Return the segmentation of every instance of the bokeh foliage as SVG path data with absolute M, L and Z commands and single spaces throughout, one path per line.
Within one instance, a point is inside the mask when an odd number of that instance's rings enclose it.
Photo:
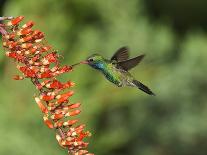
M 92 53 L 99 53 L 109 58 L 115 50 L 122 46 L 129 45 L 132 57 L 144 52 L 147 55 L 143 62 L 132 72 L 135 77 L 150 87 L 158 95 L 154 97 L 148 96 L 137 89 L 129 88 L 120 89 L 111 84 L 99 73 L 86 66 L 79 66 L 71 73 L 61 78 L 70 79 L 76 82 L 74 101 L 82 101 L 81 121 L 87 124 L 93 135 L 90 141 L 90 151 L 98 155 L 203 155 L 207 154 L 207 98 L 206 94 L 207 86 L 206 71 L 207 61 L 207 37 L 205 32 L 200 26 L 189 29 L 182 35 L 173 28 L 172 21 L 164 15 L 157 21 L 149 18 L 144 0 L 108 0 L 104 1 L 90 0 L 64 0 L 60 1 L 50 0 L 40 1 L 10 0 L 5 3 L 3 10 L 4 15 L 13 16 L 24 15 L 27 20 L 34 20 L 37 28 L 45 32 L 49 43 L 61 52 L 64 57 L 63 64 L 72 64 L 84 59 Z M 1 100 L 0 119 L 1 123 L 0 132 L 1 137 L 0 144 L 0 154 L 24 155 L 67 154 L 57 144 L 53 131 L 48 130 L 43 124 L 40 111 L 32 98 L 36 90 L 29 80 L 23 81 L 14 81 L 10 78 L 16 73 L 15 63 L 4 57 L 4 52 L 1 47 L 0 58 L 0 94 Z

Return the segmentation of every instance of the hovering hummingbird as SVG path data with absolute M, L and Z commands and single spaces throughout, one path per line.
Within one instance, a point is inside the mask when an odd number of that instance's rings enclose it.
M 134 67 L 139 64 L 144 57 L 146 55 L 140 55 L 134 58 L 130 59 L 129 58 L 129 51 L 127 47 L 123 47 L 119 49 L 118 49 L 115 53 L 110 60 L 106 59 L 100 55 L 98 54 L 94 54 L 87 58 L 88 59 L 79 63 L 82 64 L 87 64 L 93 68 L 98 70 L 101 71 L 108 80 L 113 83 L 119 87 L 129 86 L 133 87 L 137 87 L 141 90 L 150 95 L 155 95 L 149 88 L 134 78 L 128 71 Z

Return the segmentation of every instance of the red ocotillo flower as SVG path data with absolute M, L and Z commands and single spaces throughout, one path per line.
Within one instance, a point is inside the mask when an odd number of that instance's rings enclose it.
M 20 16 L 15 18 L 11 17 L 0 17 L 0 21 L 4 21 L 0 26 L 0 32 L 2 36 L 3 47 L 6 51 L 5 55 L 11 58 L 18 62 L 16 67 L 23 75 L 15 75 L 13 78 L 16 80 L 22 80 L 25 78 L 30 78 L 32 82 L 35 86 L 38 91 L 39 89 L 39 94 L 35 96 L 35 100 L 38 106 L 43 114 L 43 118 L 44 122 L 48 127 L 52 129 L 56 129 L 56 138 L 60 146 L 68 149 L 68 154 L 77 155 L 92 155 L 86 150 L 88 143 L 84 142 L 83 139 L 90 136 L 90 132 L 84 131 L 85 125 L 81 124 L 79 125 L 75 125 L 78 121 L 77 119 L 73 119 L 72 115 L 73 116 L 77 115 L 81 112 L 78 108 L 80 107 L 80 103 L 73 103 L 69 102 L 69 98 L 75 93 L 69 89 L 75 84 L 71 81 L 68 81 L 64 83 L 58 80 L 57 76 L 67 72 L 73 71 L 71 66 L 61 66 L 59 59 L 60 55 L 51 46 L 47 44 L 45 40 L 44 33 L 38 30 L 33 30 L 34 21 L 30 21 L 22 25 L 20 24 L 24 17 L 25 16 Z M 65 119 L 70 116 L 70 121 Z

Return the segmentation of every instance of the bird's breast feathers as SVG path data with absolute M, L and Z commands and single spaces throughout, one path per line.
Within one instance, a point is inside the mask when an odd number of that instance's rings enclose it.
M 130 74 L 126 71 L 116 68 L 117 67 L 112 64 L 108 64 L 106 68 L 106 69 L 103 70 L 103 73 L 108 80 L 113 83 L 120 87 L 122 86 L 129 85 L 127 84 L 130 76 Z

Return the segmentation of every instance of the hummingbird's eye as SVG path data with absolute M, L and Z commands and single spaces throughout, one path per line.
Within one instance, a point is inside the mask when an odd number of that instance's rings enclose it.
M 88 60 L 89 62 L 93 62 L 93 58 L 89 58 Z

